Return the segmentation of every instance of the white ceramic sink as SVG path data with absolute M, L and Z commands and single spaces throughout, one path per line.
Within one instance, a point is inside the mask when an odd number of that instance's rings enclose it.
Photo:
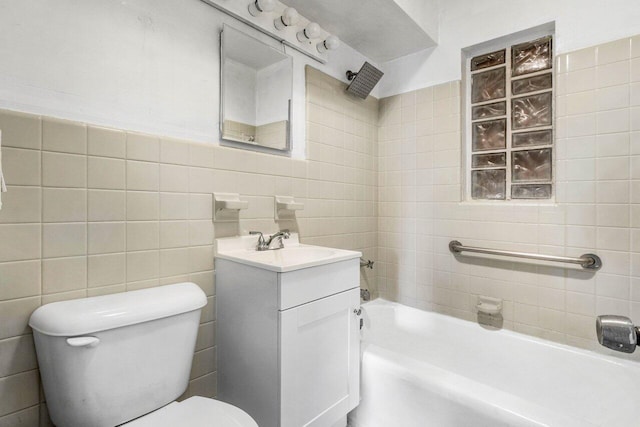
M 283 240 L 285 247 L 278 250 L 256 251 L 257 236 L 244 236 L 216 239 L 216 254 L 218 258 L 226 259 L 276 272 L 285 272 L 362 257 L 360 252 L 317 246 L 299 244 L 298 233 L 291 233 L 291 238 Z M 274 242 L 274 246 L 278 244 Z

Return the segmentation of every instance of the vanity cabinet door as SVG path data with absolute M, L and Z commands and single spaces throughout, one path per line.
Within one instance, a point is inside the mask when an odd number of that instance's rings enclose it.
M 280 312 L 281 346 L 281 427 L 294 427 L 309 426 L 320 427 L 331 426 L 359 403 L 359 370 L 360 350 L 359 317 L 354 311 L 358 309 L 360 304 L 358 287 Z

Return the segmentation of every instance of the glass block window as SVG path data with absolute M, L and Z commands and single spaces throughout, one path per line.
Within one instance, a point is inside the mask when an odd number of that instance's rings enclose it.
M 507 45 L 500 49 L 483 52 L 468 57 L 466 62 L 467 172 L 469 198 L 473 200 L 484 200 L 551 199 L 553 195 L 553 46 L 553 37 L 549 35 L 519 43 Z

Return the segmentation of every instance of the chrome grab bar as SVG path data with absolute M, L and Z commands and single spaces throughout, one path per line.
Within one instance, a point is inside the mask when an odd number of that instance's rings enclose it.
M 455 254 L 460 254 L 463 252 L 468 252 L 485 254 L 529 259 L 576 264 L 580 265 L 583 269 L 597 270 L 602 267 L 602 261 L 596 254 L 584 254 L 577 258 L 551 255 L 546 255 L 530 253 L 491 249 L 467 246 L 462 245 L 459 241 L 453 240 L 449 244 L 449 250 Z

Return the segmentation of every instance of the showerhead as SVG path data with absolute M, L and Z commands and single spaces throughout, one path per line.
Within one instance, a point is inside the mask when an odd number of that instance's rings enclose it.
M 347 71 L 346 76 L 351 82 L 346 90 L 354 95 L 363 99 L 367 98 L 367 97 L 383 75 L 384 73 L 373 66 L 366 61 L 358 73 L 354 73 L 351 71 Z

